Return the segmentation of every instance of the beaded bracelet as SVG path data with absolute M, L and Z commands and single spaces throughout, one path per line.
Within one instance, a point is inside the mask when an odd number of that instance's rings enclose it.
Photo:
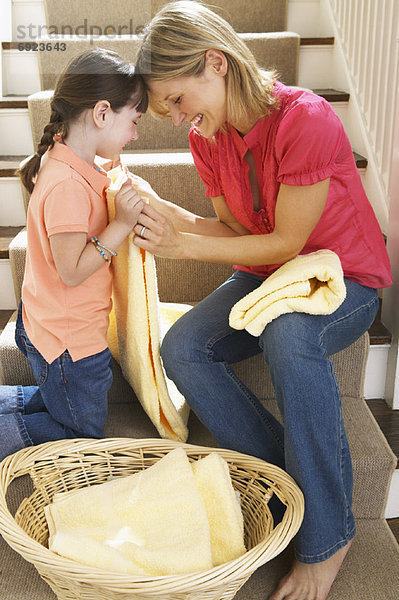
M 96 238 L 91 238 L 90 242 L 91 241 L 92 242 L 96 249 L 102 256 L 106 262 L 111 263 L 111 258 L 107 256 L 103 250 L 98 244 L 95 239 Z
M 100 242 L 96 236 L 95 235 L 92 239 L 98 246 L 113 256 L 117 256 L 117 252 L 113 251 L 105 246 Z

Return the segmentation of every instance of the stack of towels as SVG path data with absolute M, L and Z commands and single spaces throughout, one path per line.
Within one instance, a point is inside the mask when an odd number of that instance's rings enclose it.
M 218 453 L 211 453 L 198 461 L 190 463 L 183 448 L 176 448 L 150 467 L 127 477 L 111 479 L 105 483 L 54 495 L 52 504 L 46 506 L 45 511 L 49 529 L 49 548 L 62 556 L 93 567 L 139 576 L 157 576 L 189 573 L 209 569 L 245 554 L 243 517 L 237 495 L 233 488 L 227 463 Z

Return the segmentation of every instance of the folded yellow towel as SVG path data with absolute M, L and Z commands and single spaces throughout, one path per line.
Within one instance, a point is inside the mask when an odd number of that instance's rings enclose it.
M 166 455 L 151 467 L 128 477 L 114 479 L 102 484 L 54 495 L 53 503 L 44 508 L 50 531 L 49 548 L 66 557 L 95 567 L 140 575 L 164 575 L 193 572 L 213 567 L 209 524 L 206 511 L 189 461 L 184 450 L 178 447 Z M 118 567 L 118 556 L 122 559 Z M 102 545 L 106 549 L 101 553 Z
M 276 271 L 255 290 L 236 303 L 230 311 L 229 323 L 232 328 L 240 330 L 245 328 L 252 336 L 259 336 L 263 331 L 266 325 L 276 318 L 283 314 L 295 312 L 303 312 L 317 315 L 330 314 L 336 310 L 344 300 L 346 296 L 346 287 L 344 281 L 342 268 L 339 257 L 332 251 L 326 249 L 303 255 L 299 255 L 294 259 L 287 262 Z
M 172 382 L 166 378 L 159 354 L 161 340 L 168 327 L 165 323 L 172 323 L 192 306 L 185 305 L 169 305 L 159 302 L 154 256 L 133 245 L 134 234 L 132 232 L 118 249 L 118 256 L 113 258 L 113 311 L 110 316 L 110 326 L 108 334 L 108 344 L 113 355 L 120 364 L 123 374 L 134 390 L 140 402 L 162 437 L 183 441 L 188 437 L 187 423 L 189 412 L 187 403 Z M 107 173 L 112 182 L 107 191 L 108 208 L 110 219 L 114 217 L 114 197 L 127 177 L 118 166 Z
M 191 464 L 205 507 L 210 526 L 211 543 L 213 564 L 216 566 L 237 558 L 245 553 L 244 538 L 244 526 L 241 508 L 232 484 L 227 463 L 218 453 L 211 453 L 207 457 Z

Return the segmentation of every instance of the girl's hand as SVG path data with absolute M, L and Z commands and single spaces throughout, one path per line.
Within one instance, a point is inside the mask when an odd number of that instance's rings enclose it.
M 175 230 L 170 220 L 150 205 L 145 205 L 139 217 L 137 224 L 132 231 L 136 234 L 133 241 L 135 245 L 146 250 L 155 255 L 164 257 L 175 258 L 184 258 L 183 245 L 184 234 Z
M 137 191 L 133 188 L 130 180 L 128 179 L 122 186 L 115 197 L 115 221 L 129 228 L 130 232 L 136 224 L 140 213 L 145 205 Z

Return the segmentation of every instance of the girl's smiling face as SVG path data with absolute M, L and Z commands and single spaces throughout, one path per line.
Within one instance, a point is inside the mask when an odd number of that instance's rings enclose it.
M 209 50 L 206 55 L 206 62 L 204 71 L 199 76 L 184 76 L 168 80 L 158 81 L 149 81 L 150 92 L 156 101 L 166 103 L 174 125 L 179 126 L 186 121 L 197 127 L 203 136 L 211 139 L 227 120 L 227 101 L 225 75 L 227 71 L 227 61 L 222 52 L 215 50 Z
M 112 159 L 120 154 L 125 146 L 131 141 L 138 138 L 137 126 L 142 113 L 138 112 L 134 106 L 126 105 L 117 112 L 112 110 L 110 106 L 99 116 L 103 121 L 104 125 L 102 129 L 102 134 L 98 140 L 98 146 L 95 153 L 105 158 Z

